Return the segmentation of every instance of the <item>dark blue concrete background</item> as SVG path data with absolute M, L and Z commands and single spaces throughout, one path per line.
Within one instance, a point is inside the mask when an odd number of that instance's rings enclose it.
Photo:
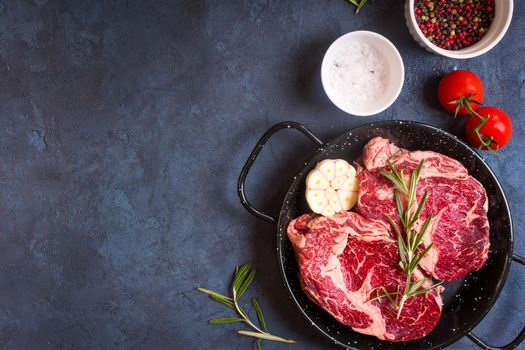
M 515 252 L 525 254 L 524 162 L 525 52 L 525 5 L 519 0 L 509 32 L 496 48 L 484 56 L 464 62 L 428 54 L 411 39 L 404 23 L 401 0 L 371 0 L 357 16 L 345 0 L 313 1 L 32 1 L 0 1 L 0 342 L 1 349 L 250 349 L 253 340 L 235 334 L 236 326 L 210 326 L 206 320 L 229 312 L 193 290 L 197 285 L 224 291 L 234 264 L 252 261 L 260 271 L 247 295 L 258 296 L 271 332 L 300 340 L 298 346 L 264 343 L 264 349 L 335 349 L 334 345 L 324 340 L 299 316 L 282 286 L 276 263 L 275 228 L 252 217 L 240 206 L 236 192 L 237 175 L 256 140 L 271 124 L 289 119 L 305 123 L 323 139 L 331 138 L 352 127 L 377 120 L 400 118 L 426 122 L 462 135 L 462 120 L 455 120 L 438 107 L 434 93 L 440 75 L 454 68 L 468 68 L 479 74 L 485 83 L 486 102 L 504 108 L 514 121 L 514 137 L 497 159 L 487 158 L 510 198 L 516 232 Z M 383 33 L 398 47 L 406 65 L 406 81 L 401 95 L 392 107 L 375 117 L 361 118 L 345 115 L 329 102 L 320 85 L 319 68 L 323 53 L 336 37 L 359 28 Z M 249 178 L 248 195 L 260 207 L 276 213 L 284 191 L 295 173 L 313 149 L 297 132 L 282 132 L 265 149 Z M 525 321 L 525 270 L 513 264 L 506 286 L 494 309 L 474 332 L 500 346 L 512 338 Z M 465 338 L 450 348 L 455 349 L 477 349 Z

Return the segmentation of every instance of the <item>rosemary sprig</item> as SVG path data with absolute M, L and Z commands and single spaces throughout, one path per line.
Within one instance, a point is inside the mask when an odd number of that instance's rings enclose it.
M 431 213 L 424 221 L 419 232 L 413 229 L 413 226 L 418 219 L 428 197 L 428 193 L 426 190 L 416 208 L 416 190 L 424 162 L 422 159 L 416 170 L 412 171 L 408 185 L 405 180 L 404 169 L 398 170 L 389 160 L 388 165 L 392 171 L 381 171 L 381 174 L 392 182 L 395 186 L 394 197 L 399 220 L 402 226 L 402 230 L 391 217 L 387 215 L 387 219 L 394 230 L 397 237 L 397 244 L 400 257 L 399 265 L 403 270 L 406 276 L 405 286 L 403 291 L 398 290 L 394 292 L 387 291 L 385 287 L 378 287 L 373 289 L 372 292 L 376 292 L 376 296 L 368 301 L 369 302 L 376 300 L 382 301 L 383 296 L 387 299 L 397 312 L 398 319 L 405 303 L 410 297 L 426 293 L 439 284 L 432 285 L 430 288 L 422 288 L 426 279 L 421 279 L 417 281 L 412 281 L 412 275 L 423 258 L 430 250 L 433 244 L 429 244 L 422 252 L 419 248 L 423 241 L 424 235 L 432 219 Z M 402 203 L 401 194 L 405 196 L 406 200 L 406 206 Z
M 296 341 L 273 335 L 268 332 L 262 311 L 256 299 L 252 297 L 251 302 L 258 319 L 259 327 L 251 321 L 246 312 L 239 304 L 239 300 L 243 295 L 255 277 L 256 271 L 248 262 L 240 266 L 236 266 L 231 288 L 232 296 L 227 296 L 217 292 L 203 288 L 195 288 L 199 291 L 206 294 L 212 299 L 232 309 L 237 313 L 237 317 L 222 317 L 210 319 L 208 322 L 211 324 L 223 324 L 243 322 L 256 331 L 242 330 L 237 331 L 239 334 L 256 338 L 256 349 L 261 350 L 261 340 L 267 340 L 288 343 L 296 343 Z

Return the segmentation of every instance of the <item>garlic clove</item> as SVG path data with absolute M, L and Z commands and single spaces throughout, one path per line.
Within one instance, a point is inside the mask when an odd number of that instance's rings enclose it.
M 306 179 L 306 182 L 307 188 L 312 189 L 325 189 L 329 187 L 330 183 L 326 178 L 318 169 L 315 169 L 309 173 Z
M 329 159 L 321 161 L 316 168 L 325 176 L 328 181 L 332 181 L 334 179 L 335 175 L 335 161 L 330 159 Z
M 310 189 L 306 191 L 306 199 L 310 208 L 313 212 L 320 213 L 325 209 L 329 202 L 325 195 L 325 191 L 323 190 L 314 190 Z
M 342 190 L 338 190 L 337 193 L 340 202 L 343 210 L 348 210 L 352 208 L 357 203 L 358 197 L 358 192 L 352 191 Z
M 349 163 L 344 160 L 339 159 L 335 161 L 335 175 L 336 179 L 338 177 L 347 176 L 348 172 L 350 168 L 353 168 Z

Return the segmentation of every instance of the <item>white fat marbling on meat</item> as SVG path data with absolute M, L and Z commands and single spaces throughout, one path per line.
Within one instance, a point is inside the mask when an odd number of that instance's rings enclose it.
M 475 212 L 478 207 L 477 207 L 479 200 L 476 200 L 472 205 L 472 206 L 467 213 L 466 219 L 467 225 L 469 225 L 476 219 L 480 217 L 479 215 L 475 213 Z
M 360 333 L 372 335 L 384 340 L 390 338 L 386 330 L 386 324 L 379 308 L 371 304 L 365 304 L 368 299 L 368 294 L 372 288 L 370 282 L 373 273 L 369 272 L 360 289 L 356 291 L 349 291 L 346 285 L 339 258 L 334 254 L 329 257 L 328 260 L 327 265 L 321 269 L 321 276 L 330 278 L 336 287 L 345 293 L 347 299 L 351 304 L 351 309 L 362 312 L 368 315 L 373 322 L 367 328 L 359 328 Z M 333 315 L 337 317 L 339 315 Z
M 388 189 L 380 189 L 376 191 L 376 193 L 378 200 L 382 200 L 380 201 L 392 199 L 394 197 L 394 193 L 391 188 L 386 188 Z
M 370 271 L 360 289 L 354 292 L 347 292 L 346 294 L 356 308 L 356 310 L 364 312 L 372 319 L 372 323 L 367 328 L 358 328 L 360 333 L 371 335 L 383 340 L 393 338 L 393 335 L 387 332 L 385 320 L 382 316 L 381 309 L 369 303 L 365 305 L 368 300 L 368 294 L 372 288 L 370 282 L 373 274 Z
M 363 158 L 366 169 L 370 170 L 383 167 L 387 165 L 387 160 L 391 158 L 399 155 L 407 151 L 403 149 L 399 148 L 395 145 L 389 142 L 389 140 L 380 137 L 376 137 L 369 141 L 365 146 L 363 150 Z
M 347 245 L 348 235 L 344 234 L 346 235 L 340 235 L 335 239 L 335 243 L 333 247 L 332 248 L 334 254 L 338 256 L 342 254 Z
M 293 244 L 299 249 L 303 249 L 305 247 L 306 243 L 307 240 L 305 236 L 300 234 L 294 236 L 293 240 L 291 239 Z

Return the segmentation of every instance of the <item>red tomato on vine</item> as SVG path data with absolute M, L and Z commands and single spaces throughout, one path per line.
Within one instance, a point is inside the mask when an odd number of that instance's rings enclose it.
M 474 111 L 483 101 L 483 85 L 481 79 L 475 74 L 467 70 L 457 70 L 446 74 L 441 80 L 438 87 L 438 98 L 444 109 L 456 115 L 467 115 L 469 112 L 467 105 Z
M 506 113 L 500 109 L 495 107 L 482 107 L 475 110 L 478 115 L 472 115 L 468 117 L 465 128 L 467 138 L 470 144 L 481 149 L 496 150 L 505 146 L 510 140 L 512 133 L 512 121 Z

